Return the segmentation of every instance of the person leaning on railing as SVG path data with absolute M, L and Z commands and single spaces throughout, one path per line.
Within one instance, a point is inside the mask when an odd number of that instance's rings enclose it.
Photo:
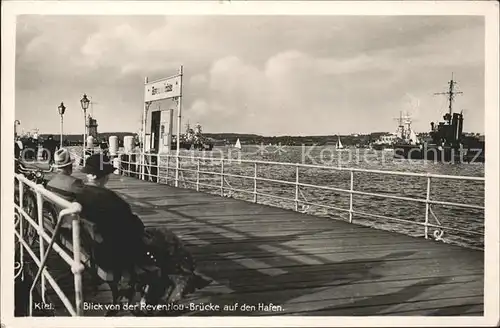
M 74 159 L 72 159 L 69 151 L 65 148 L 60 148 L 54 155 L 54 162 L 53 166 L 57 171 L 53 178 L 47 183 L 46 189 L 58 194 L 69 201 L 73 201 L 77 194 L 81 193 L 84 186 L 83 180 L 77 178 L 72 176 Z

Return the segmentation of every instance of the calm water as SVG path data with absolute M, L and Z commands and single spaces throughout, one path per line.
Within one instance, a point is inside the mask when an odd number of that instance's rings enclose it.
M 251 178 L 228 176 L 224 180 L 225 194 L 238 199 L 253 201 L 255 167 L 253 163 L 242 163 L 237 159 L 321 165 L 328 168 L 315 168 L 303 167 L 299 168 L 299 179 L 301 183 L 333 188 L 350 189 L 350 172 L 333 169 L 338 167 L 462 176 L 484 177 L 484 163 L 463 164 L 437 163 L 415 160 L 411 161 L 394 159 L 393 152 L 358 149 L 336 151 L 332 146 L 308 147 L 244 146 L 241 151 L 228 148 L 216 148 L 211 152 L 185 151 L 181 154 L 190 158 L 182 159 L 181 168 L 196 170 L 199 162 L 190 157 L 202 157 L 206 159 L 200 162 L 200 171 L 221 173 L 221 165 L 217 158 L 223 157 L 232 160 L 223 164 L 225 174 L 243 175 Z M 432 204 L 428 223 L 466 231 L 459 232 L 444 228 L 443 241 L 468 247 L 484 248 L 484 210 L 454 207 Z M 354 172 L 354 190 L 371 193 L 425 199 L 427 191 L 427 178 L 388 175 L 376 173 Z M 425 204 L 403 200 L 388 199 L 376 196 L 353 195 L 353 210 L 383 217 L 425 223 Z M 349 220 L 349 213 L 337 209 L 349 209 L 350 197 L 348 193 L 301 186 L 299 190 L 299 209 L 311 214 L 328 219 Z M 484 182 L 443 179 L 431 179 L 430 200 L 484 206 Z M 295 209 L 296 185 L 267 181 L 257 181 L 257 193 L 282 197 L 276 198 L 258 194 L 258 203 L 290 209 Z M 424 227 L 385 218 L 375 218 L 360 214 L 354 214 L 353 219 L 354 223 L 416 236 L 424 236 Z M 257 164 L 257 177 L 296 183 L 296 166 Z M 215 187 L 199 186 L 201 191 L 220 194 L 220 176 L 201 172 L 199 176 L 199 184 L 210 184 Z M 160 173 L 162 183 L 174 184 L 175 175 L 175 158 L 170 161 L 168 173 L 166 167 L 167 161 L 163 158 Z M 181 175 L 181 187 L 196 188 L 197 173 L 185 171 Z M 434 235 L 436 228 L 429 228 L 429 237 Z M 231 187 L 249 192 L 238 191 L 230 192 Z M 306 207 L 305 203 L 316 203 Z M 335 207 L 330 209 L 321 206 Z
M 217 148 L 210 152 L 182 152 L 186 156 L 195 156 L 208 158 L 200 163 L 200 171 L 221 172 L 221 164 L 214 159 L 222 156 L 233 161 L 224 164 L 224 173 L 253 177 L 255 168 L 253 163 L 241 163 L 237 159 L 309 164 L 329 166 L 331 168 L 299 168 L 299 179 L 300 183 L 343 189 L 350 189 L 350 172 L 332 169 L 338 167 L 393 171 L 411 172 L 480 177 L 484 177 L 484 163 L 465 164 L 437 163 L 416 160 L 412 161 L 395 159 L 392 152 L 357 149 L 337 151 L 331 147 L 272 147 L 246 146 L 239 152 L 230 148 Z M 468 231 L 460 232 L 445 229 L 442 237 L 444 241 L 465 246 L 482 248 L 484 244 L 484 210 L 452 207 L 432 204 L 431 209 L 434 215 L 430 214 L 428 223 Z M 371 173 L 354 172 L 354 190 L 372 193 L 425 199 L 427 190 L 427 178 L 399 176 Z M 353 211 L 416 222 L 425 222 L 425 203 L 420 203 L 362 195 L 353 195 Z M 349 213 L 314 205 L 304 208 L 303 202 L 349 210 L 350 197 L 348 193 L 300 186 L 299 208 L 312 215 L 334 219 L 349 220 Z M 484 182 L 441 179 L 431 179 L 430 199 L 432 200 L 484 206 Z M 295 186 L 291 184 L 263 181 L 257 181 L 257 192 L 291 199 L 290 201 L 259 195 L 257 202 L 290 209 L 295 209 Z M 354 213 L 353 222 L 378 228 L 418 236 L 424 236 L 424 227 L 382 218 L 374 218 Z M 258 164 L 257 169 L 257 177 L 295 182 L 296 178 L 296 167 L 292 166 Z M 254 180 L 231 176 L 225 178 L 226 196 L 229 192 L 229 187 L 254 192 Z M 200 186 L 200 190 L 220 194 L 220 176 L 202 173 L 199 178 L 201 183 L 211 184 L 216 187 Z M 184 182 L 181 186 L 195 189 L 196 172 L 183 172 Z M 253 194 L 239 191 L 231 193 L 231 197 L 251 201 L 255 198 Z M 181 168 L 196 169 L 198 161 L 189 159 L 182 160 Z M 176 175 L 171 168 L 168 175 L 170 185 Z M 429 227 L 429 236 L 433 235 L 436 229 Z M 166 176 L 166 170 L 161 170 L 160 175 Z M 170 167 L 175 168 L 175 161 L 170 163 Z

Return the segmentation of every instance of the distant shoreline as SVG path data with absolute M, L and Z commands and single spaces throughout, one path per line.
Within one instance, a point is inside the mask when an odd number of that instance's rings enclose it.
M 211 139 L 215 146 L 222 146 L 235 143 L 239 139 L 242 145 L 277 145 L 290 146 L 313 145 L 321 146 L 322 145 L 336 145 L 339 136 L 345 146 L 367 146 L 380 138 L 380 136 L 390 134 L 390 132 L 373 132 L 369 134 L 333 135 L 320 135 L 298 136 L 266 136 L 254 134 L 222 133 L 203 133 L 204 137 Z M 126 132 L 102 132 L 98 134 L 101 141 L 108 141 L 109 136 L 114 136 L 118 137 L 119 141 L 123 141 L 124 136 L 134 136 L 138 133 Z M 71 143 L 77 143 L 82 141 L 83 134 L 68 134 L 63 136 L 65 140 Z M 484 135 L 476 133 L 469 133 L 465 132 L 463 136 L 467 139 L 484 139 Z M 419 133 L 418 137 L 424 139 L 428 137 L 428 133 Z M 55 140 L 59 140 L 59 134 L 51 134 Z M 39 134 L 40 138 L 44 139 L 50 134 Z

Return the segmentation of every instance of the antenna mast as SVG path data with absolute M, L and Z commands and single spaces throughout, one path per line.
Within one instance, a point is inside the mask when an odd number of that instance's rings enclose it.
M 455 95 L 459 94 L 463 94 L 463 92 L 458 92 L 454 91 L 454 89 L 457 83 L 453 78 L 453 74 L 452 72 L 452 77 L 449 83 L 449 91 L 447 92 L 435 93 L 435 95 L 446 95 L 448 96 L 449 108 L 449 112 L 446 116 L 449 124 L 451 124 L 452 114 L 453 110 L 452 109 L 452 105 Z

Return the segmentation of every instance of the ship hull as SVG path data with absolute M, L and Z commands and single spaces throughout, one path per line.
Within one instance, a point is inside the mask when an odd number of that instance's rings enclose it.
M 371 145 L 371 148 L 375 150 L 382 150 L 389 149 L 393 149 L 393 145 L 385 144 L 375 144 L 375 143 Z
M 200 144 L 202 145 L 196 144 L 181 142 L 180 145 L 180 149 L 189 150 L 209 151 L 212 151 L 213 147 L 213 145 L 211 144 Z M 177 149 L 177 145 L 174 141 L 171 146 L 172 151 Z
M 394 158 L 399 159 L 424 160 L 446 163 L 461 163 L 484 162 L 484 150 L 480 149 L 471 149 L 459 148 L 447 146 L 441 147 L 431 144 L 425 144 L 421 146 L 401 144 L 394 146 Z

